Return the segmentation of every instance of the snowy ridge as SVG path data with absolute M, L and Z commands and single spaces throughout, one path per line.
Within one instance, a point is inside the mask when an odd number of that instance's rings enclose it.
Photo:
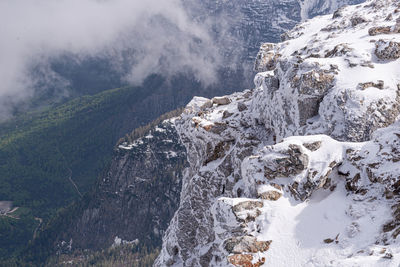
M 255 89 L 211 99 L 195 97 L 187 106 L 183 114 L 174 123 L 186 150 L 190 165 L 183 180 L 180 207 L 174 216 L 163 240 L 163 248 L 154 266 L 400 266 L 400 120 L 400 4 L 396 1 L 375 0 L 356 6 L 341 8 L 332 15 L 314 18 L 303 23 L 284 35 L 284 42 L 277 44 L 263 44 L 256 61 Z

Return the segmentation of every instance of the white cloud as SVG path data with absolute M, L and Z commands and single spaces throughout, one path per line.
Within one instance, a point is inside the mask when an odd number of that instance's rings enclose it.
M 179 0 L 20 0 L 1 0 L 0 5 L 0 114 L 5 115 L 12 105 L 30 98 L 33 93 L 33 88 L 37 82 L 29 73 L 33 65 L 46 65 L 49 59 L 66 52 L 83 57 L 88 56 L 105 55 L 111 58 L 116 68 L 123 62 L 131 64 L 131 69 L 126 77 L 131 83 L 140 83 L 149 73 L 162 73 L 169 75 L 182 71 L 192 70 L 200 81 L 213 81 L 215 70 L 219 60 L 218 49 L 210 37 L 207 23 L 198 24 L 191 20 Z M 53 72 L 43 76 L 54 82 L 67 83 L 57 78 Z M 134 51 L 126 56 L 126 51 Z

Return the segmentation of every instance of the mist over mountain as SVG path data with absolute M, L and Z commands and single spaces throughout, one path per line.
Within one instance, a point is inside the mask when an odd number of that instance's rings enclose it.
M 1 29 L 0 57 L 3 63 L 0 67 L 0 119 L 4 119 L 15 113 L 72 98 L 81 95 L 97 93 L 101 91 L 126 85 L 140 85 L 145 78 L 152 74 L 160 74 L 166 78 L 187 73 L 192 75 L 206 87 L 218 88 L 222 81 L 217 72 L 224 72 L 224 77 L 238 76 L 225 73 L 240 71 L 244 73 L 240 84 L 229 91 L 239 90 L 252 84 L 252 64 L 260 42 L 267 41 L 278 42 L 280 35 L 300 21 L 316 15 L 332 12 L 338 7 L 346 3 L 352 4 L 362 2 L 358 0 L 344 1 L 339 0 L 321 1 L 310 0 L 304 1 L 295 0 L 281 1 L 218 1 L 170 0 L 166 1 L 88 0 L 57 1 L 41 0 L 33 2 L 5 0 L 0 3 L 0 23 L 8 26 Z
M 1 29 L 0 57 L 3 63 L 0 69 L 0 77 L 2 81 L 0 88 L 1 118 L 9 115 L 11 108 L 30 98 L 47 91 L 61 97 L 70 94 L 71 89 L 77 86 L 76 77 L 69 77 L 68 71 L 59 67 L 63 64 L 81 71 L 86 71 L 88 62 L 96 62 L 104 68 L 93 77 L 89 77 L 87 87 L 96 87 L 105 90 L 93 81 L 109 72 L 116 74 L 114 81 L 106 86 L 116 87 L 120 84 L 140 84 L 149 74 L 158 73 L 168 76 L 181 72 L 192 72 L 196 78 L 207 84 L 215 81 L 215 71 L 218 66 L 219 58 L 218 50 L 209 34 L 209 25 L 196 23 L 189 17 L 181 2 L 176 0 L 160 1 L 128 1 L 124 0 L 106 1 L 89 0 L 79 1 L 55 1 L 41 0 L 33 2 L 7 0 L 0 3 L 0 23 L 8 26 Z

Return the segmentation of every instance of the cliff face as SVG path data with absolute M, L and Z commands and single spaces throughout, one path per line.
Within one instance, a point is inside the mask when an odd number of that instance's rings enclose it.
M 400 230 L 399 210 L 400 202 L 400 125 L 398 121 L 400 110 L 400 56 L 399 52 L 400 34 L 400 4 L 396 1 L 375 0 L 364 4 L 339 9 L 332 15 L 320 17 L 304 22 L 283 36 L 284 42 L 277 44 L 263 44 L 257 57 L 256 67 L 255 89 L 211 99 L 195 97 L 175 122 L 175 126 L 186 148 L 190 166 L 183 179 L 180 203 L 163 240 L 163 248 L 154 266 L 289 266 L 397 266 L 400 262 L 399 236 Z
M 213 30 L 212 35 L 215 43 L 222 48 L 220 52 L 221 54 L 223 63 L 222 70 L 231 68 L 243 70 L 244 74 L 233 88 L 238 88 L 238 86 L 246 86 L 243 88 L 251 88 L 253 75 L 252 66 L 256 55 L 262 42 L 279 42 L 281 34 L 294 27 L 297 23 L 316 16 L 331 13 L 341 6 L 348 4 L 357 4 L 365 1 L 363 0 L 278 0 L 243 0 L 235 1 L 213 0 L 200 1 L 194 0 L 183 0 L 184 5 L 186 6 L 189 13 L 201 23 L 210 24 Z M 237 74 L 223 76 L 221 87 L 229 80 L 235 79 Z
M 108 247 L 115 243 L 131 242 L 136 240 L 148 246 L 159 246 L 161 238 L 179 204 L 182 177 L 182 173 L 186 165 L 186 151 L 179 141 L 172 121 L 166 120 L 149 131 L 142 137 L 131 143 L 124 142 L 116 148 L 112 163 L 97 185 L 96 191 L 85 209 L 81 211 L 77 218 L 58 238 L 57 246 L 58 252 L 66 252 L 76 249 L 100 249 Z
M 363 2 L 362 0 L 287 0 L 283 1 L 273 0 L 266 1 L 254 0 L 228 1 L 214 0 L 203 1 L 199 3 L 196 1 L 185 0 L 184 3 L 192 10 L 194 6 L 199 5 L 210 12 L 206 14 L 195 9 L 198 16 L 204 19 L 209 19 L 214 16 L 218 18 L 223 17 L 225 21 L 230 23 L 228 30 L 230 35 L 232 35 L 237 39 L 243 41 L 243 48 L 247 50 L 243 56 L 253 59 L 257 52 L 260 42 L 276 42 L 280 41 L 280 35 L 288 30 L 293 28 L 299 22 L 319 15 L 328 14 L 347 4 L 357 4 Z M 218 32 L 216 39 L 228 43 L 230 39 Z M 232 49 L 238 45 L 235 46 L 225 45 L 224 48 Z
M 162 235 L 178 206 L 181 189 L 182 172 L 187 163 L 184 147 L 180 143 L 180 138 L 170 121 L 157 127 L 166 131 L 162 133 L 155 128 L 151 130 L 153 138 L 142 138 L 133 142 L 138 145 L 127 144 L 118 148 L 114 155 L 111 166 L 105 174 L 101 176 L 92 198 L 86 203 L 82 203 L 85 207 L 74 221 L 56 237 L 57 248 L 58 252 L 68 252 L 75 249 L 96 249 L 105 248 L 113 244 L 115 238 L 130 241 L 137 239 L 142 243 L 160 245 Z M 239 55 L 241 66 L 252 65 L 261 40 L 277 41 L 281 33 L 291 28 L 302 19 L 331 11 L 346 3 L 355 3 L 359 0 L 337 1 L 260 1 L 256 0 L 236 1 L 197 1 L 184 0 L 188 7 L 199 20 L 209 20 L 216 25 L 215 40 L 223 44 L 223 49 L 227 54 L 223 56 L 230 60 L 230 55 Z M 137 114 L 147 114 L 145 118 L 154 117 L 154 112 L 144 112 L 151 110 L 160 110 L 168 106 L 172 109 L 196 91 L 208 95 L 215 94 L 215 90 L 211 92 L 206 90 L 202 91 L 200 84 L 184 78 L 171 81 L 172 86 L 163 81 L 159 81 L 163 90 L 154 94 L 142 105 L 137 105 L 123 115 L 122 120 L 128 122 L 118 132 L 126 131 L 132 125 L 138 122 Z M 229 79 L 218 88 L 218 92 L 229 92 L 244 82 L 236 74 L 225 74 Z M 227 32 L 218 31 L 219 16 L 231 22 Z M 241 123 L 251 123 L 252 115 L 247 116 Z M 251 138 L 245 145 L 250 146 L 258 141 Z M 143 86 L 151 88 L 156 81 L 151 81 Z M 167 157 L 169 151 L 175 152 L 177 157 Z M 263 134 L 268 139 L 272 140 L 273 135 Z M 198 13 L 195 5 L 200 5 Z M 165 140 L 173 140 L 167 144 Z M 259 125 L 260 130 L 265 126 Z

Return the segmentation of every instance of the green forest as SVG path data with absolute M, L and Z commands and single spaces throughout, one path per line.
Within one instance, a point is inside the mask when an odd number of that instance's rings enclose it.
M 20 115 L 12 120 L 0 124 L 0 201 L 13 201 L 13 206 L 19 208 L 10 216 L 0 216 L 0 265 L 11 265 L 12 260 L 25 251 L 37 232 L 46 228 L 51 218 L 55 216 L 60 209 L 69 205 L 76 200 L 81 200 L 83 196 L 93 188 L 97 178 L 109 163 L 113 153 L 113 149 L 124 128 L 125 114 L 135 113 L 135 107 L 141 101 L 152 94 L 162 86 L 163 80 L 156 76 L 146 81 L 142 87 L 127 87 L 109 90 L 92 96 L 82 96 L 56 107 L 49 107 L 44 110 Z M 140 117 L 134 122 L 144 125 L 152 119 L 150 115 L 134 114 Z M 16 265 L 22 266 L 22 262 Z

